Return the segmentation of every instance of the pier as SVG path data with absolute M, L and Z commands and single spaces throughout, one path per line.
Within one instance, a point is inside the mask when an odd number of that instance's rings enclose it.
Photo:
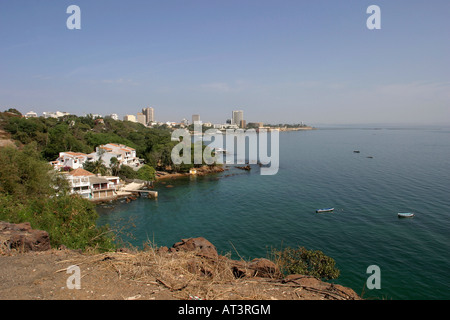
M 135 194 L 139 194 L 139 196 L 141 196 L 146 193 L 148 198 L 157 198 L 158 196 L 158 192 L 156 191 L 151 190 L 147 189 L 143 189 L 143 187 L 147 184 L 143 183 L 139 183 L 133 182 L 125 186 L 119 191 L 117 192 L 118 196 L 122 197 L 126 197 Z
M 156 198 L 158 197 L 158 193 L 157 191 L 147 190 L 136 190 L 132 191 L 135 192 L 139 193 L 140 196 L 142 196 L 142 194 L 147 194 L 147 197 L 150 198 Z

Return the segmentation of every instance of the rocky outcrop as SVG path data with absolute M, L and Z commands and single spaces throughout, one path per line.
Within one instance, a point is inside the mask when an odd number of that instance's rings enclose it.
M 256 277 L 277 278 L 281 278 L 281 272 L 274 262 L 260 257 L 249 262 L 243 261 L 238 261 L 229 259 L 228 263 L 232 271 L 236 278 L 249 277 Z M 174 252 L 182 250 L 187 251 L 195 251 L 197 255 L 203 257 L 215 260 L 220 259 L 228 259 L 225 257 L 218 255 L 216 247 L 209 241 L 201 236 L 197 238 L 184 239 L 180 242 L 175 243 L 169 251 Z M 160 250 L 166 250 L 165 248 Z
M 296 288 L 308 293 L 306 295 L 315 299 L 346 300 L 361 299 L 352 289 L 335 284 L 324 282 L 316 278 L 311 276 L 295 274 L 284 276 L 277 265 L 273 262 L 264 258 L 256 258 L 251 261 L 237 260 L 233 260 L 218 254 L 214 245 L 203 237 L 198 238 L 182 239 L 182 241 L 174 244 L 172 248 L 162 247 L 157 250 L 160 253 L 174 253 L 182 251 L 188 251 L 195 252 L 195 257 L 190 257 L 186 264 L 186 270 L 197 276 L 212 278 L 220 270 L 229 274 L 231 270 L 232 277 L 236 279 L 259 281 L 258 278 L 265 278 L 262 283 L 268 280 L 275 283 L 280 283 L 290 288 Z
M 292 274 L 285 277 L 282 281 L 283 284 L 294 284 L 299 286 L 307 290 L 318 293 L 322 294 L 330 299 L 338 299 L 355 300 L 359 300 L 360 298 L 355 291 L 349 288 L 336 284 L 324 282 L 316 278 L 315 277 L 297 274 Z
M 3 251 L 7 251 L 16 250 L 20 252 L 35 251 L 45 251 L 51 249 L 49 234 L 45 231 L 32 229 L 30 223 L 26 222 L 20 224 L 16 224 L 0 221 L 0 243 Z
M 280 278 L 282 275 L 279 269 L 275 263 L 267 259 L 261 258 L 256 258 L 249 263 L 248 268 L 254 271 L 253 276 L 256 277 L 256 276 L 263 277 L 276 278 Z
M 177 251 L 181 250 L 188 251 L 197 251 L 197 255 L 208 258 L 217 259 L 218 255 L 216 247 L 209 241 L 202 237 L 195 238 L 183 239 L 181 241 L 174 244 L 171 251 Z

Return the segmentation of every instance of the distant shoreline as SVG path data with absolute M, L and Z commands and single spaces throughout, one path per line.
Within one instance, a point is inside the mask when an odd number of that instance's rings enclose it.
M 195 174 L 187 173 L 171 173 L 160 171 L 157 172 L 156 176 L 155 183 L 162 180 L 173 179 L 184 177 L 193 176 L 202 176 L 210 174 L 220 173 L 225 171 L 226 170 L 227 170 L 224 166 L 220 165 L 208 166 L 206 165 L 199 168 L 195 168 L 196 172 Z
M 307 126 L 305 127 L 301 127 L 289 128 L 283 127 L 285 128 L 275 128 L 273 129 L 277 129 L 282 132 L 289 131 L 298 131 L 313 130 L 317 130 L 318 128 Z

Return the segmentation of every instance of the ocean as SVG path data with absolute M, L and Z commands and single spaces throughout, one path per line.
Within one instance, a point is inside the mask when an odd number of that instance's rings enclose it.
M 251 171 L 242 171 L 231 166 L 223 173 L 200 177 L 189 177 L 157 183 L 155 187 L 160 196 L 156 200 L 141 198 L 130 203 L 116 203 L 98 207 L 100 225 L 108 224 L 118 232 L 122 241 L 140 247 L 149 240 L 159 246 L 171 246 L 180 239 L 201 236 L 212 242 L 222 254 L 230 253 L 235 258 L 250 259 L 269 256 L 272 249 L 301 246 L 313 250 L 319 250 L 334 259 L 341 275 L 334 282 L 353 289 L 364 298 L 402 300 L 425 299 L 450 299 L 450 241 L 450 128 L 438 127 L 355 127 L 325 127 L 310 131 L 280 132 L 280 165 L 277 175 L 260 175 L 259 166 L 253 165 Z M 380 268 L 380 289 L 369 289 L 365 283 L 371 275 L 366 269 L 373 264 Z M 414 218 L 398 219 L 397 212 L 413 212 Z M 317 208 L 335 207 L 332 213 L 315 213 Z

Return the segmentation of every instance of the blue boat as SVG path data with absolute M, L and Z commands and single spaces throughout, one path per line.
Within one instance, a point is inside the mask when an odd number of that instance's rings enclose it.
M 398 217 L 401 218 L 409 218 L 414 217 L 414 214 L 412 213 L 398 213 Z
M 334 208 L 322 208 L 324 209 L 320 209 L 316 210 L 316 213 L 319 213 L 330 212 L 334 211 Z

